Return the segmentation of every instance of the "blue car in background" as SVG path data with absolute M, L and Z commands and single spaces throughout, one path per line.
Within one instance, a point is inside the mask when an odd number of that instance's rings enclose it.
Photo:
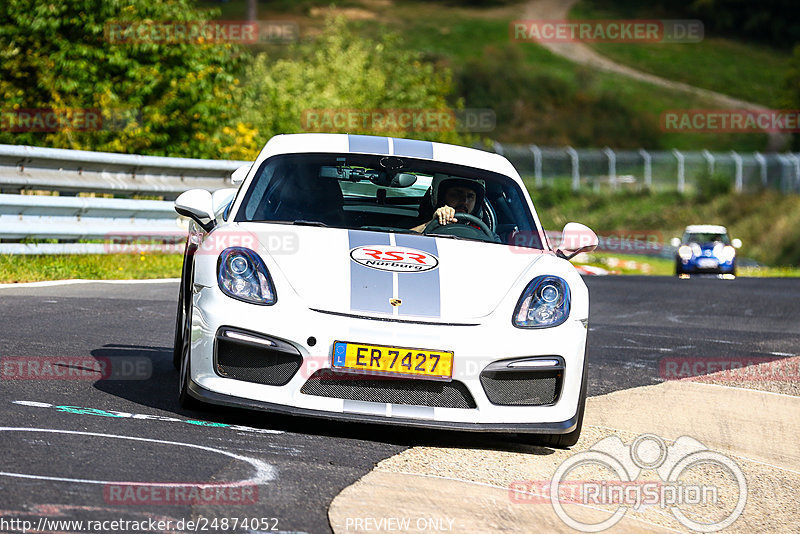
M 677 248 L 675 274 L 681 276 L 692 274 L 714 274 L 736 276 L 736 249 L 742 246 L 741 240 L 729 238 L 726 227 L 717 225 L 691 225 L 686 227 L 682 239 L 673 238 L 671 244 Z

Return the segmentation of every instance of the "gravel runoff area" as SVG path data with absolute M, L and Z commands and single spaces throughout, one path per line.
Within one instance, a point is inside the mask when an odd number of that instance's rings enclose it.
M 724 532 L 797 532 L 800 528 L 800 448 L 796 439 L 800 433 L 797 365 L 800 357 L 782 359 L 784 375 L 768 381 L 763 363 L 741 369 L 733 374 L 725 371 L 704 377 L 635 388 L 588 399 L 585 423 L 580 442 L 570 450 L 556 450 L 524 445 L 494 448 L 414 447 L 379 463 L 375 470 L 341 493 L 334 501 L 328 514 L 335 532 L 392 531 L 391 523 L 359 529 L 344 523 L 355 510 L 374 510 L 376 519 L 392 510 L 380 509 L 378 503 L 394 490 L 395 507 L 402 508 L 396 499 L 408 498 L 408 509 L 426 518 L 441 517 L 443 521 L 455 521 L 452 532 L 468 527 L 472 532 L 521 531 L 534 525 L 556 531 L 573 532 L 554 512 L 547 487 L 560 466 L 614 435 L 625 445 L 631 445 L 646 432 L 660 437 L 668 452 L 677 451 L 676 441 L 685 435 L 698 440 L 706 449 L 731 459 L 745 479 L 746 495 L 743 512 Z M 741 493 L 735 473 L 714 461 L 687 468 L 678 479 L 684 486 L 700 486 L 710 491 L 700 504 L 679 506 L 689 520 L 714 523 L 732 515 Z M 622 521 L 609 532 L 697 532 L 677 519 L 668 507 L 653 504 L 636 507 L 636 498 L 631 499 Z M 566 514 L 584 523 L 595 523 L 606 519 L 619 507 L 615 504 L 575 505 L 575 496 L 566 494 L 560 501 Z M 619 479 L 608 467 L 582 462 L 564 480 L 574 481 L 573 487 L 580 487 L 581 481 L 604 481 L 607 485 Z M 642 469 L 632 480 L 653 482 L 656 489 L 664 478 L 654 469 Z M 640 461 L 653 461 L 653 447 L 643 447 Z M 446 507 L 441 504 L 441 494 L 458 494 Z M 365 502 L 374 499 L 375 507 Z

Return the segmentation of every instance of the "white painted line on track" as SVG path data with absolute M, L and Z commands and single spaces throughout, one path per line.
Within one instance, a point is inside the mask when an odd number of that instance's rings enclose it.
M 0 427 L 0 432 L 33 432 L 76 435 L 137 441 L 192 448 L 220 454 L 250 464 L 256 471 L 250 479 L 226 483 L 192 483 L 199 487 L 234 487 L 246 485 L 257 485 L 274 480 L 276 478 L 274 466 L 261 460 L 240 455 L 219 449 L 200 445 L 155 439 L 79 431 L 74 431 L 40 428 L 12 427 Z M 21 473 L 0 472 L 0 476 L 31 479 L 92 484 L 168 487 L 177 486 L 185 486 L 187 483 L 119 481 L 107 481 L 25 474 Z
M 22 287 L 44 287 L 64 285 L 82 284 L 91 283 L 116 284 L 137 284 L 160 283 L 170 283 L 179 282 L 181 278 L 168 278 L 166 279 L 148 279 L 126 280 L 102 280 L 80 279 L 57 280 L 32 282 L 12 283 L 0 284 L 0 289 Z

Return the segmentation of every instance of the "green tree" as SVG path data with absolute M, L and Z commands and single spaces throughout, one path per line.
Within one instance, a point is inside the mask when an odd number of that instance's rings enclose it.
M 228 43 L 210 43 L 201 38 L 168 42 L 163 38 L 147 37 L 131 42 L 120 42 L 119 34 L 112 34 L 115 23 L 162 24 L 205 22 L 213 14 L 197 10 L 192 0 L 171 0 L 162 2 L 147 0 L 1 0 L 0 5 L 0 110 L 4 115 L 4 128 L 0 128 L 0 142 L 81 149 L 176 156 L 217 157 L 225 154 L 225 142 L 232 138 L 221 130 L 227 126 L 236 126 L 231 121 L 231 94 L 237 89 L 237 74 L 242 62 L 239 46 Z M 62 128 L 49 132 L 14 132 L 9 123 L 20 110 L 50 108 L 65 113 L 77 109 L 100 109 L 105 117 L 101 131 Z
M 800 109 L 800 43 L 794 47 L 793 54 L 790 60 L 789 67 L 785 77 L 785 86 L 784 97 L 786 109 L 796 110 Z M 800 150 L 800 134 L 792 133 L 792 146 L 793 150 Z
M 375 41 L 356 36 L 344 18 L 329 18 L 321 34 L 315 40 L 294 45 L 284 58 L 273 60 L 265 54 L 259 54 L 246 70 L 244 86 L 238 106 L 242 111 L 241 121 L 256 129 L 261 142 L 274 134 L 310 131 L 338 131 L 352 133 L 402 136 L 446 142 L 467 143 L 471 138 L 453 128 L 428 122 L 405 128 L 387 130 L 386 125 L 362 120 L 357 127 L 335 128 L 324 122 L 339 110 L 351 117 L 358 116 L 360 112 L 419 109 L 441 111 L 444 116 L 454 111 L 446 100 L 452 91 L 451 72 L 423 60 L 420 54 L 403 48 L 396 35 L 386 35 Z M 309 111 L 322 111 L 320 122 L 310 119 Z

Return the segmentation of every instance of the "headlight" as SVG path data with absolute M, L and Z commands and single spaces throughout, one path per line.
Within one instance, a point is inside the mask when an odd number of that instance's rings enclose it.
M 685 245 L 681 245 L 678 250 L 678 254 L 683 260 L 687 260 L 691 259 L 692 255 L 693 255 L 692 250 L 689 246 Z
M 554 276 L 539 276 L 530 282 L 523 293 L 516 307 L 513 318 L 513 323 L 516 327 L 525 328 L 540 328 L 557 326 L 563 323 L 568 318 L 570 311 L 570 292 L 568 284 L 561 278 Z
M 218 262 L 218 284 L 221 290 L 230 297 L 250 303 L 264 305 L 273 305 L 277 300 L 275 290 L 268 271 L 262 259 L 252 250 L 240 247 L 232 247 L 224 250 L 220 255 Z
M 736 249 L 733 247 L 728 245 L 723 247 L 718 256 L 722 262 L 729 262 L 733 260 L 736 254 Z

